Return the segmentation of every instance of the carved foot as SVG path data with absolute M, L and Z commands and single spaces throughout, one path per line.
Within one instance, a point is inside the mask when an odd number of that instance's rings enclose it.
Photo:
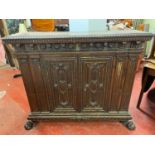
M 26 130 L 30 130 L 31 129 L 35 126 L 36 122 L 29 120 L 25 123 L 24 127 Z
M 120 122 L 130 130 L 135 130 L 136 127 L 133 121 L 131 120 L 125 120 L 127 121 L 122 121 Z

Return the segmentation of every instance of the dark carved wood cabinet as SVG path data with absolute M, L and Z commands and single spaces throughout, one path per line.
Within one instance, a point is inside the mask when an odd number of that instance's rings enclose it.
M 14 47 L 20 66 L 21 71 L 31 110 L 30 114 L 28 117 L 28 121 L 25 126 L 26 129 L 30 129 L 33 127 L 33 123 L 40 120 L 59 119 L 97 119 L 116 120 L 120 121 L 130 129 L 135 129 L 134 123 L 131 120 L 131 116 L 128 111 L 129 102 L 139 53 L 143 51 L 143 46 L 145 42 L 151 38 L 152 34 L 138 31 L 109 31 L 102 33 L 72 33 L 68 32 L 46 33 L 30 33 L 10 35 L 2 40 L 6 44 L 10 44 Z

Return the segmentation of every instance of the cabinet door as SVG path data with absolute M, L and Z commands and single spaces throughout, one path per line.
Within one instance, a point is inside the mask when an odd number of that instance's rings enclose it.
M 87 56 L 82 56 L 79 58 L 80 64 L 79 74 L 80 78 L 80 85 L 81 83 L 80 90 L 79 89 L 81 96 L 80 100 L 81 104 L 81 110 L 84 111 L 89 111 L 97 109 L 103 111 L 107 111 L 108 109 L 108 105 L 110 101 L 111 85 L 113 62 L 113 57 L 102 54 L 103 55 Z
M 62 56 L 57 56 L 55 55 L 51 56 L 52 55 L 42 58 L 42 63 L 41 61 L 42 66 L 42 70 L 44 75 L 44 79 L 45 90 L 47 95 L 50 100 L 48 100 L 49 104 L 51 107 L 52 111 L 59 111 L 68 110 L 72 110 L 74 111 L 78 109 L 78 105 L 76 104 L 77 90 L 76 85 L 77 79 L 76 81 L 77 67 L 77 57 L 67 56 L 68 57 Z

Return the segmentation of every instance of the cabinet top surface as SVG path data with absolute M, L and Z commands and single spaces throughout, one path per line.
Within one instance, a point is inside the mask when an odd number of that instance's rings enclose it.
M 63 32 L 33 32 L 19 33 L 11 35 L 8 36 L 3 38 L 3 40 L 8 40 L 25 39 L 56 39 L 78 38 L 103 38 L 120 37 L 152 37 L 152 34 L 147 32 L 145 32 L 134 30 L 125 30 L 127 31 L 121 30 L 111 30 L 113 31 L 96 32 Z

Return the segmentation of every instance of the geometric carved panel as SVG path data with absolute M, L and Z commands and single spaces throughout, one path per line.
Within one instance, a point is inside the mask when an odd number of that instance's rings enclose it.
M 54 56 L 52 59 L 52 57 L 44 59 L 42 63 L 43 63 L 47 66 L 45 67 L 44 68 L 44 73 L 46 70 L 46 81 L 50 81 L 46 83 L 48 84 L 47 85 L 51 84 L 49 89 L 52 89 L 52 91 L 48 90 L 47 92 L 49 97 L 51 96 L 52 98 L 50 102 L 50 103 L 53 107 L 53 110 L 56 110 L 60 108 L 66 109 L 64 108 L 70 108 L 75 110 L 77 109 L 76 100 L 76 88 L 76 81 L 77 63 L 77 58 L 73 57 L 58 57 Z
M 96 58 L 92 57 L 80 57 L 80 70 L 81 76 L 80 74 L 81 92 L 81 99 L 82 107 L 81 105 L 82 110 L 86 110 L 96 108 L 100 110 L 107 110 L 110 97 L 109 93 L 110 91 L 111 84 L 110 80 L 112 75 L 112 67 L 113 61 L 112 57 Z

